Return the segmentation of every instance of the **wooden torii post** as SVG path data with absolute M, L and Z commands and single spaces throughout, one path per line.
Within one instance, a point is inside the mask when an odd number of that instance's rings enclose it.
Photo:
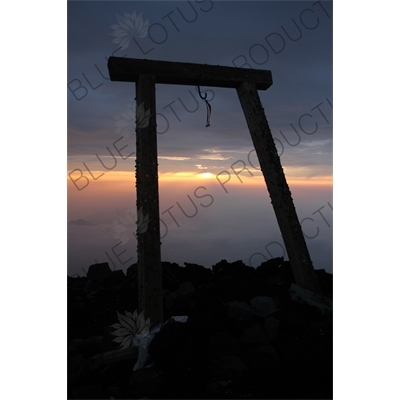
M 238 94 L 264 178 L 266 183 L 288 255 L 296 283 L 304 288 L 316 292 L 320 290 L 307 247 L 275 144 L 257 90 L 267 90 L 272 84 L 271 71 L 175 62 L 171 62 L 115 57 L 108 57 L 108 68 L 111 81 L 136 82 L 136 105 L 144 104 L 144 110 L 151 110 L 149 124 L 145 127 L 136 126 L 136 174 L 137 210 L 150 219 L 147 231 L 138 234 L 139 307 L 139 311 L 144 310 L 146 318 L 150 318 L 152 323 L 163 322 L 159 208 L 156 114 L 155 83 L 216 87 L 235 88 Z

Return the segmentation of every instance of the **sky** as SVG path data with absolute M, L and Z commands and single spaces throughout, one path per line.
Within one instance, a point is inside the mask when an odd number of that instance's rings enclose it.
M 111 268 L 124 270 L 137 260 L 134 232 L 136 226 L 135 161 L 135 83 L 109 81 L 106 61 L 109 56 L 183 62 L 268 70 L 272 72 L 273 84 L 268 90 L 259 92 L 292 195 L 314 267 L 332 272 L 333 201 L 332 196 L 333 101 L 332 2 L 203 1 L 68 2 L 67 140 L 68 162 L 67 181 L 68 201 L 68 274 L 85 274 L 90 264 L 107 261 Z M 269 258 L 287 256 L 265 184 L 235 89 L 201 87 L 212 107 L 210 126 L 206 127 L 206 103 L 199 97 L 196 87 L 158 84 L 156 88 L 157 133 L 159 168 L 161 255 L 163 261 L 197 263 L 209 268 L 223 258 L 231 262 L 238 260 L 255 267 Z M 130 24 L 130 32 L 123 31 Z

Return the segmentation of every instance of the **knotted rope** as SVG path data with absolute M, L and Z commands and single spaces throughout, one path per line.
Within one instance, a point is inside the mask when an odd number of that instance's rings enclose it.
M 205 101 L 207 108 L 207 114 L 206 123 L 206 127 L 209 127 L 210 125 L 211 107 L 211 106 L 207 99 L 207 93 L 205 93 L 204 98 L 202 95 L 200 90 L 200 86 L 197 86 L 198 90 L 198 93 L 201 99 Z

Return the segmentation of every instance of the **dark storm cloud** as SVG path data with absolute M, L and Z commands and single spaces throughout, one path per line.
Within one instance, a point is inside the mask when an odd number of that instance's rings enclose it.
M 114 116 L 124 111 L 127 105 L 134 103 L 134 84 L 109 82 L 106 64 L 109 55 L 191 62 L 265 69 L 272 70 L 274 83 L 268 91 L 260 93 L 274 136 L 285 144 L 280 132 L 296 124 L 300 116 L 325 99 L 332 99 L 332 5 L 328 2 L 298 2 L 240 2 L 183 1 L 179 2 L 68 2 L 68 76 L 69 148 L 71 152 L 93 154 L 100 152 L 117 138 Z M 205 104 L 199 99 L 194 87 L 163 86 L 157 85 L 158 130 L 164 134 L 159 137 L 159 152 L 169 155 L 193 155 L 205 148 L 220 147 L 226 149 L 252 147 L 235 89 L 208 88 L 212 106 L 212 127 L 205 129 Z M 149 29 L 146 36 L 132 39 L 126 49 L 118 50 L 118 44 L 113 43 L 113 28 L 118 22 L 117 16 L 134 13 L 142 23 L 148 22 Z M 319 140 L 331 136 L 331 131 L 320 125 Z M 315 139 L 303 134 L 303 143 Z

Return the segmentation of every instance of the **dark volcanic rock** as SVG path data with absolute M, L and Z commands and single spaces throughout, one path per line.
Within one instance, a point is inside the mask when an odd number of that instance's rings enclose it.
M 68 347 L 67 352 L 68 350 L 68 360 L 82 351 L 84 347 L 84 342 L 86 342 L 82 339 L 72 339 L 69 344 Z
M 139 264 L 135 263 L 133 264 L 127 268 L 126 276 L 129 277 L 130 277 L 137 274 L 138 272 L 138 265 Z
M 255 313 L 253 308 L 246 303 L 244 302 L 240 302 L 234 301 L 227 304 L 228 315 L 231 319 L 232 318 L 236 319 L 240 321 L 249 321 L 253 317 Z
M 236 279 L 242 280 L 240 279 L 252 278 L 255 276 L 255 272 L 254 268 L 252 268 L 244 264 L 242 260 L 239 260 L 232 263 L 227 262 L 226 260 L 223 260 L 212 266 L 213 272 L 217 276 L 226 275 L 230 275 Z
M 263 262 L 256 270 L 257 278 L 266 283 L 269 288 L 269 295 L 273 296 L 280 295 L 286 291 L 294 281 L 293 273 L 292 273 L 290 264 L 288 261 L 284 261 L 282 257 Z
M 89 279 L 83 289 L 83 293 L 86 294 L 90 294 L 102 290 L 101 286 Z
M 280 321 L 273 317 L 266 318 L 264 326 L 264 327 L 270 340 L 275 340 L 277 337 L 279 332 L 280 326 Z
M 113 271 L 104 278 L 102 279 L 101 283 L 104 288 L 111 288 L 111 287 L 120 285 L 126 280 L 126 276 L 124 272 L 121 270 L 116 270 L 114 271 Z
M 102 351 L 103 349 L 103 337 L 101 336 L 91 336 L 84 341 L 84 348 L 83 353 L 86 358 L 89 358 Z
M 182 283 L 188 280 L 184 272 L 184 268 L 175 263 L 161 262 L 163 272 L 162 279 L 163 288 L 171 290 L 171 292 L 177 290 Z
M 68 276 L 67 278 L 67 282 L 68 288 L 73 290 L 75 289 L 80 290 L 78 289 L 83 289 L 87 282 L 87 277 L 72 277 Z
M 260 327 L 257 325 L 253 325 L 253 326 L 246 329 L 240 338 L 240 341 L 243 345 L 248 346 L 258 346 L 266 344 L 270 343 L 269 342 L 267 334 L 264 329 Z
M 257 315 L 263 318 L 265 318 L 276 312 L 277 310 L 274 300 L 272 298 L 265 296 L 257 296 L 252 299 L 250 303 L 254 310 Z
M 122 398 L 123 394 L 123 390 L 120 387 L 116 386 L 111 386 L 107 388 L 107 392 L 110 397 L 118 398 Z
M 274 258 L 262 263 L 256 270 L 257 277 L 262 278 L 271 278 L 277 275 L 281 272 L 280 268 L 284 262 L 283 256 L 278 258 Z
M 208 283 L 210 280 L 212 276 L 212 271 L 209 269 L 207 269 L 202 266 L 195 264 L 188 263 L 184 262 L 185 268 L 185 275 L 187 276 L 187 280 L 189 281 L 197 288 Z
M 149 353 L 155 361 L 161 365 L 164 370 L 172 374 L 174 370 L 184 369 L 190 359 L 190 347 L 188 334 L 188 328 L 185 323 L 175 322 L 174 320 L 170 320 L 154 338 L 150 344 Z
M 328 273 L 323 269 L 319 270 L 315 270 L 316 275 L 321 289 L 325 295 L 332 298 L 333 292 L 333 275 Z
M 130 383 L 133 390 L 136 395 L 143 396 L 146 394 L 156 393 L 162 381 L 162 374 L 160 370 L 151 366 L 150 368 L 144 368 L 133 372 L 131 378 Z
M 74 399 L 104 399 L 109 397 L 107 392 L 103 387 L 103 386 L 99 384 L 100 385 L 94 385 L 82 387 L 74 390 L 69 398 Z
M 71 384 L 76 384 L 80 382 L 84 377 L 87 368 L 86 367 L 86 361 L 82 354 L 79 353 L 74 356 L 70 359 L 68 361 L 68 367 L 67 371 L 68 375 L 68 383 Z
M 231 355 L 240 356 L 243 352 L 243 351 L 237 339 L 225 332 L 218 332 L 211 337 L 208 348 L 209 353 L 215 358 L 222 355 Z
M 181 284 L 179 288 L 167 297 L 167 308 L 172 308 L 173 304 L 174 306 L 174 301 L 178 299 L 184 299 L 186 298 L 188 294 L 195 292 L 196 290 L 192 283 L 190 282 L 185 282 Z
M 97 264 L 94 264 L 90 266 L 87 274 L 87 278 L 94 281 L 100 280 L 105 278 L 111 274 L 111 270 L 108 264 L 109 263 L 101 263 Z
M 290 265 L 280 257 L 263 263 L 256 269 L 246 266 L 241 260 L 230 263 L 225 260 L 215 264 L 212 271 L 196 264 L 187 263 L 182 267 L 175 263 L 162 262 L 162 271 L 165 325 L 154 337 L 149 348 L 149 367 L 132 372 L 137 359 L 130 359 L 98 364 L 94 360 L 102 360 L 101 353 L 118 350 L 119 344 L 113 341 L 116 337 L 112 325 L 118 322 L 117 313 L 134 312 L 138 307 L 138 274 L 137 264 L 130 265 L 125 275 L 122 271 L 111 271 L 107 263 L 91 265 L 87 278 L 68 278 L 68 394 L 69 398 L 208 398 L 332 398 L 332 312 L 323 312 L 311 302 L 303 301 L 290 290 L 293 280 Z M 322 292 L 332 301 L 332 275 L 319 269 L 316 273 Z M 169 318 L 181 315 L 188 316 L 187 323 L 177 322 Z
M 214 364 L 213 369 L 213 374 L 220 379 L 232 379 L 237 377 L 248 371 L 248 369 L 241 359 L 239 357 L 228 355 L 224 356 L 221 356 L 218 361 Z

